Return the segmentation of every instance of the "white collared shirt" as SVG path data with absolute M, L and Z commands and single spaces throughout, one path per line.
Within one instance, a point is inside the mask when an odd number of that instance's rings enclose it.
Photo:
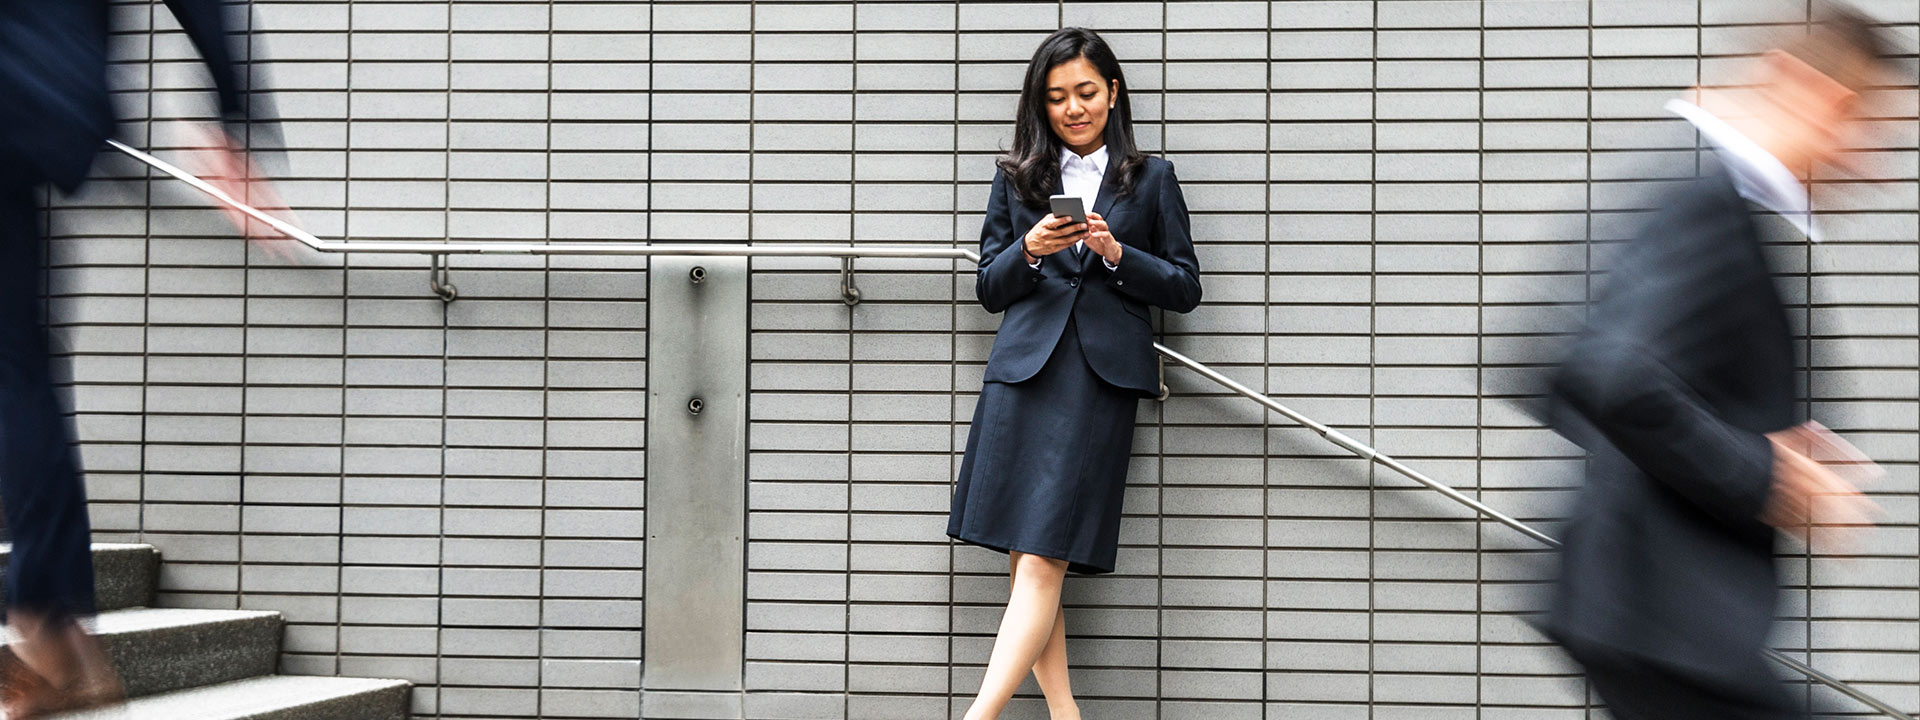
M 1667 102 L 1665 108 L 1689 121 L 1710 142 L 1717 147 L 1741 197 L 1785 218 L 1815 243 L 1820 242 L 1823 237 L 1814 223 L 1807 189 L 1786 166 L 1754 141 L 1720 118 L 1692 103 L 1676 98 Z
M 1061 165 L 1061 178 L 1062 194 L 1078 196 L 1082 199 L 1084 208 L 1090 212 L 1094 207 L 1103 183 L 1109 157 L 1107 149 L 1104 145 L 1088 155 L 1082 157 L 1069 148 L 1062 148 Z M 1102 262 L 1110 271 L 1118 266 L 1102 258 Z M 1077 250 L 1084 248 L 1084 241 L 1078 241 L 1073 247 Z M 1040 264 L 1037 260 L 1029 266 L 1037 269 Z

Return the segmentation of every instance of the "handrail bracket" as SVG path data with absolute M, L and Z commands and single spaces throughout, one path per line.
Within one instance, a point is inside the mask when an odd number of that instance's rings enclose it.
M 450 303 L 457 299 L 458 295 L 457 287 L 451 281 L 450 257 L 446 254 L 430 254 L 429 285 L 433 293 L 441 299 L 443 303 Z
M 854 256 L 847 256 L 842 258 L 841 287 L 841 293 L 843 302 L 850 307 L 859 304 L 861 300 L 861 292 L 856 283 L 854 275 Z

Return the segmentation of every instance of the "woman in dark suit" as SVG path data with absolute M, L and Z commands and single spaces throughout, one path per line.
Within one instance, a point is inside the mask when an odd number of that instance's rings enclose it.
M 1185 313 L 1199 305 L 1201 291 L 1186 206 L 1170 162 L 1142 154 L 1134 145 L 1128 87 L 1113 52 L 1096 33 L 1070 27 L 1050 35 L 1034 54 L 1025 75 L 1012 150 L 999 160 L 982 231 L 976 293 L 988 312 L 1005 313 L 989 359 L 953 501 L 947 534 L 959 540 L 1010 554 L 1012 593 L 981 688 L 965 719 L 995 719 L 1030 669 L 1036 675 L 1055 720 L 1080 718 L 1068 682 L 1061 586 L 1066 571 L 1095 574 L 1113 572 L 1137 403 L 1159 391 L 1148 305 Z M 1078 195 L 1090 210 L 1084 225 L 1048 213 L 1050 195 Z

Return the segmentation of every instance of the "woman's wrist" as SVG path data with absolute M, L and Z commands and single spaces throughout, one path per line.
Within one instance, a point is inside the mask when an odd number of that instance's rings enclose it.
M 1023 236 L 1021 243 L 1023 254 L 1027 263 L 1030 265 L 1039 262 L 1038 256 L 1036 256 L 1031 252 L 1030 247 L 1031 234 Z

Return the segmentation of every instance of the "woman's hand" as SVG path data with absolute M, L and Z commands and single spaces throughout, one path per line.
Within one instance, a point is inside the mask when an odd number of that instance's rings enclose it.
M 1025 236 L 1022 242 L 1029 264 L 1037 262 L 1037 258 L 1054 253 L 1066 248 L 1083 239 L 1086 232 L 1086 225 L 1074 223 L 1070 217 L 1059 217 L 1049 214 L 1036 223 Z
M 1108 264 L 1117 266 L 1123 253 L 1124 245 L 1114 238 L 1107 223 L 1101 215 L 1089 212 L 1090 231 L 1085 241 L 1088 248 L 1103 257 Z

